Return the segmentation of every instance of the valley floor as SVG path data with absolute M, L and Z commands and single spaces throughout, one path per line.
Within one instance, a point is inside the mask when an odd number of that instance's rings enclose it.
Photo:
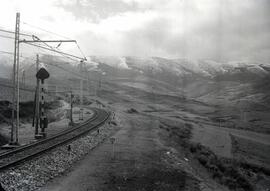
M 70 191 L 75 190 L 79 191 L 86 190 L 163 190 L 171 191 L 182 190 L 227 190 L 212 183 L 210 187 L 205 181 L 203 182 L 198 179 L 195 172 L 189 164 L 189 159 L 186 158 L 184 153 L 181 153 L 164 143 L 168 141 L 168 137 L 166 141 L 160 134 L 164 134 L 163 130 L 159 128 L 160 122 L 155 118 L 138 114 L 127 114 L 122 111 L 120 115 L 122 120 L 121 129 L 112 137 L 116 140 L 113 144 L 111 138 L 109 139 L 94 150 L 62 177 L 57 178 L 40 190 L 45 191 Z

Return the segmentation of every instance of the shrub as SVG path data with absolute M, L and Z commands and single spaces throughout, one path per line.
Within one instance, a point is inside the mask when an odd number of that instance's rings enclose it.
M 208 160 L 206 156 L 204 155 L 199 155 L 197 158 L 200 163 L 204 166 L 206 165 Z
M 117 123 L 114 121 L 110 121 L 110 125 L 111 124 L 115 126 L 117 126 Z
M 135 109 L 133 108 L 129 108 L 131 109 L 127 110 L 128 113 L 137 113 L 139 112 Z

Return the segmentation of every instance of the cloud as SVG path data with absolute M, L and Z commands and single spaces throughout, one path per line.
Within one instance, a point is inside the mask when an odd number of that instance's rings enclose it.
M 92 1 L 86 0 L 78 0 L 74 1 L 74 0 L 69 1 L 65 0 L 59 0 L 61 1 L 57 2 L 57 6 L 71 13 L 78 19 L 85 19 L 91 22 L 98 22 L 103 19 L 107 19 L 105 18 L 111 17 L 120 13 L 123 13 L 127 11 L 135 11 L 137 10 L 137 6 L 135 4 L 131 3 L 126 3 L 120 0 L 90 0 Z
M 270 38 L 269 34 L 270 26 L 270 4 L 268 0 L 247 0 L 243 1 L 227 0 L 110 0 L 48 0 L 44 1 L 38 0 L 1 0 L 0 13 L 0 18 L 1 28 L 14 29 L 15 12 L 19 10 L 22 16 L 22 20 L 62 35 L 77 39 L 84 51 L 88 55 L 119 55 L 154 56 L 181 57 L 211 59 L 218 61 L 224 61 L 244 59 L 263 61 L 270 62 Z M 37 33 L 44 38 L 58 38 L 27 25 L 22 24 L 22 30 Z M 71 43 L 61 46 L 64 50 L 78 54 L 78 50 Z

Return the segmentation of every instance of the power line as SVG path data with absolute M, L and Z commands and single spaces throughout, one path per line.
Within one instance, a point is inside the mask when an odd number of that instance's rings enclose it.
M 75 42 L 79 50 L 84 58 L 84 60 L 87 60 L 85 55 L 82 51 L 80 47 L 77 42 L 78 41 Z
M 60 66 L 54 64 L 48 63 L 46 63 L 46 64 L 56 67 L 72 74 L 81 77 L 79 78 L 84 78 L 84 77 L 77 73 L 66 69 Z M 1 54 L 2 53 L 13 55 L 13 54 L 12 52 L 2 51 L 0 49 Z M 24 69 L 32 66 L 35 64 L 32 64 L 28 66 L 24 66 L 23 68 L 20 69 Z M 30 58 L 31 57 L 26 57 L 20 56 L 27 59 L 35 60 Z M 60 63 L 62 62 L 57 62 Z
M 67 69 L 57 65 L 56 64 L 48 63 L 45 61 L 41 61 L 44 62 L 46 64 L 56 67 L 65 71 L 69 73 L 77 76 L 85 80 L 89 80 L 78 73 L 73 71 L 71 71 Z M 13 53 L 11 52 L 1 51 L 0 49 L 0 52 L 13 55 Z M 24 58 L 27 59 L 36 60 L 34 59 L 33 59 L 30 57 L 19 56 Z M 27 68 L 25 67 L 30 67 L 35 64 L 32 64 L 28 66 L 25 66 L 21 69 Z M 88 79 L 90 80 L 88 81 L 96 81 L 97 83 L 97 80 Z M 61 62 L 55 62 L 54 60 L 54 63 L 63 63 Z M 46 55 L 48 54 L 43 54 Z M 75 61 L 77 61 L 76 59 Z
M 58 52 L 60 54 L 64 57 L 69 59 L 73 61 L 78 61 L 74 59 L 69 57 L 62 53 Z M 45 42 L 42 43 L 44 44 L 52 50 L 53 50 L 60 51 L 58 50 L 57 50 L 51 46 L 49 45 Z
M 56 53 L 60 54 L 63 58 L 66 58 L 73 61 L 73 62 L 77 62 L 78 60 L 75 59 L 65 55 L 64 53 L 58 52 Z M 52 48 L 50 49 L 53 51 L 56 49 Z M 51 47 L 49 45 L 46 46 Z M 46 44 L 45 42 L 44 44 Z M 55 56 L 55 55 L 54 54 L 54 56 Z
M 23 66 L 20 70 L 22 71 L 23 70 L 27 70 L 34 65 L 36 64 L 34 63 L 32 64 Z M 33 60 L 34 62 L 34 59 Z
M 40 27 L 35 26 L 31 24 L 25 23 L 27 22 L 22 22 L 22 23 L 31 27 L 34 28 L 41 30 L 41 31 L 49 33 L 57 36 L 62 37 L 66 39 L 71 39 L 69 38 L 64 36 L 56 33 L 54 32 L 49 31 Z
M 14 37 L 12 37 L 4 35 L 0 35 L 0 37 L 8 39 L 10 39 L 14 40 Z
M 41 30 L 41 31 L 49 33 L 57 36 L 60 37 L 64 38 L 68 40 L 71 40 L 71 38 L 58 34 L 54 32 L 52 32 L 50 31 L 37 26 L 35 26 L 31 24 L 25 23 L 27 22 L 22 22 L 22 23 L 31 27 L 34 28 Z M 84 58 L 84 60 L 87 60 L 85 55 L 78 44 L 76 40 L 75 42 L 77 46 L 77 47 Z
M 70 54 L 64 53 L 60 51 L 56 50 L 51 46 L 47 44 L 44 41 L 43 43 L 47 46 L 51 49 L 51 50 L 63 55 L 67 55 L 65 56 L 63 57 L 65 57 L 70 59 L 74 61 L 78 61 L 73 59 L 72 59 L 68 57 L 66 57 L 67 56 L 71 56 Z M 76 41 L 72 40 L 73 43 L 74 42 L 75 42 L 80 52 L 84 58 L 83 59 L 84 60 L 86 60 L 86 58 L 84 54 Z M 0 37 L 14 40 L 16 38 L 8 36 L 4 35 L 0 35 Z M 15 32 L 6 30 L 0 29 L 0 31 L 10 33 L 15 34 Z M 28 36 L 34 38 L 32 37 L 36 37 L 34 35 L 30 35 L 22 33 L 19 34 L 21 35 Z M 21 40 L 20 42 L 29 43 L 33 42 L 31 41 L 30 41 L 23 39 L 25 40 Z M 63 40 L 61 41 L 60 42 L 70 42 L 71 42 L 71 40 Z M 56 42 L 55 40 L 48 40 L 48 42 Z M 32 41 L 34 42 L 38 42 L 40 40 L 35 40 L 37 41 Z M 78 57 L 76 58 L 82 59 Z M 68 37 L 63 37 L 66 38 Z M 59 41 L 57 41 L 58 43 Z M 74 57 L 73 55 L 72 57 Z
M 0 53 L 8 54 L 13 55 L 15 53 L 11 52 L 3 51 L 0 50 Z
M 27 88 L 23 88 L 21 87 L 18 89 L 25 91 L 31 92 L 35 92 L 35 90 Z M 9 88 L 13 88 L 13 85 L 4 84 L 0 83 L 0 86 Z
M 47 63 L 43 61 L 44 63 L 58 68 L 63 70 L 69 73 L 79 77 L 82 79 L 96 82 L 99 82 L 99 80 L 97 80 L 89 79 L 83 76 L 76 72 L 68 70 L 68 69 L 62 67 L 55 64 L 49 63 Z
M 41 39 L 35 40 L 28 40 L 22 39 L 24 40 L 20 40 L 20 42 L 28 43 L 43 42 L 43 43 L 54 42 L 54 43 L 57 42 L 59 43 L 60 41 L 60 43 L 65 42 L 75 42 L 76 44 L 76 40 L 39 40 Z
M 60 53 L 58 54 L 63 54 L 70 57 L 76 58 L 82 60 L 83 60 L 83 58 L 73 55 L 66 53 L 56 50 L 48 48 L 47 48 L 43 46 L 38 45 L 29 43 L 24 43 L 26 44 L 37 47 L 45 49 L 50 51 Z
M 55 48 L 47 44 L 46 42 L 61 42 L 59 43 L 66 42 L 76 42 L 76 40 L 51 40 L 47 41 L 42 40 L 36 36 L 33 35 L 33 41 L 29 41 L 23 40 L 20 42 L 29 43 L 39 42 L 45 44 L 45 46 L 49 47 L 49 49 L 46 48 L 46 50 L 54 51 L 71 60 L 76 61 L 78 61 L 69 57 L 71 55 L 67 55 L 67 54 L 55 49 Z M 41 48 L 40 46 L 39 49 Z M 85 57 L 84 59 L 86 59 Z
M 0 30 L 2 32 L 11 33 L 12 34 L 16 34 L 14 33 L 16 32 L 7 30 L 1 29 Z M 32 37 L 32 35 L 23 33 L 19 33 L 19 35 L 25 36 Z
M 82 59 L 86 60 L 86 58 L 84 54 L 78 44 L 75 40 L 71 40 L 69 38 L 59 35 L 55 33 L 53 34 L 63 37 L 67 39 L 68 39 L 70 40 L 64 40 L 60 41 L 61 42 L 59 43 L 66 42 L 72 42 L 76 43 L 77 46 L 80 52 L 84 58 Z M 4 32 L 9 33 L 15 34 L 15 32 L 2 29 L 0 29 L 0 31 Z M 13 40 L 16 38 L 12 37 L 3 35 L 0 35 L 0 37 L 6 38 L 9 39 L 13 39 Z M 20 33 L 20 35 L 28 36 L 33 38 L 37 36 L 25 34 L 24 33 Z M 51 46 L 47 44 L 44 41 L 43 43 L 51 49 L 56 51 L 56 52 L 59 50 L 56 50 Z M 24 39 L 25 40 L 20 40 L 20 42 L 29 43 L 30 43 L 33 41 L 29 41 Z M 48 40 L 47 42 L 60 42 L 58 41 L 52 40 Z M 35 41 L 35 39 L 33 42 L 37 42 L 41 39 L 37 38 L 39 39 Z M 47 32 L 52 33 L 52 32 L 44 30 Z M 62 54 L 60 51 L 57 53 Z M 65 54 L 64 52 L 63 54 Z
M 37 27 L 33 25 L 28 24 L 24 22 L 22 23 L 30 26 L 34 28 L 38 28 L 38 29 L 43 31 L 49 33 L 62 37 L 69 40 L 66 40 L 68 41 L 69 41 L 70 43 L 71 39 L 67 37 L 66 37 L 50 31 L 43 29 L 39 27 Z M 82 51 L 80 47 L 77 42 L 77 41 L 72 40 L 72 42 L 76 43 L 76 45 L 80 52 L 84 58 L 82 59 L 86 60 L 86 56 L 85 55 Z M 31 37 L 33 38 L 36 37 L 36 36 L 28 34 L 22 33 L 19 34 L 19 35 Z M 2 32 L 10 33 L 12 34 L 16 34 L 14 33 L 16 32 L 7 30 L 1 29 L 0 30 Z M 6 36 L 4 35 L 0 35 L 0 37 L 6 38 L 9 39 L 14 39 L 14 37 Z M 30 41 L 28 41 L 24 39 L 25 40 L 21 40 L 21 42 L 23 42 L 27 43 Z M 56 41 L 52 40 L 48 40 L 48 42 L 56 42 Z M 51 49 L 55 49 L 54 48 L 48 45 L 45 46 L 49 46 Z M 61 41 L 60 40 L 60 44 L 61 42 L 65 42 L 67 41 L 65 40 Z M 38 40 L 41 40 L 39 39 L 35 41 L 38 42 Z M 58 40 L 57 43 L 58 42 L 59 42 Z
M 49 45 L 45 42 L 40 40 L 41 39 L 35 36 L 32 38 L 37 40 L 36 41 L 36 42 L 40 42 L 39 41 L 44 44 L 46 44 L 44 45 L 48 47 L 52 50 L 56 50 L 51 46 Z M 62 54 L 61 54 L 62 56 L 64 55 Z M 24 40 L 23 42 L 25 42 Z M 41 49 L 40 47 L 39 49 Z M 69 58 L 68 56 L 67 58 Z M 59 52 L 59 54 L 60 54 L 60 53 Z
M 43 48 L 37 47 L 39 50 L 40 51 L 44 53 L 39 53 L 37 54 L 46 55 L 51 55 L 51 54 L 46 53 L 45 50 L 41 49 Z M 63 57 L 69 59 L 73 61 L 76 61 L 77 63 L 78 60 L 71 58 L 60 53 L 57 54 L 59 54 Z M 42 43 L 44 44 L 50 48 L 50 49 L 54 50 L 53 47 L 52 47 L 46 43 Z M 54 63 L 57 63 L 57 62 L 58 61 L 54 61 Z M 58 63 L 62 63 L 63 62 L 58 62 Z M 54 55 L 52 55 L 52 56 L 56 56 Z
M 13 57 L 14 53 L 15 52 L 11 52 L 5 51 L 0 50 L 0 53 L 12 55 Z M 21 58 L 35 60 L 33 58 L 29 57 L 27 57 L 20 55 Z
M 56 67 L 65 71 L 69 73 L 77 76 L 81 78 L 86 80 L 86 78 L 82 76 L 78 73 L 73 71 L 68 70 L 60 66 L 54 64 L 48 63 L 46 64 Z

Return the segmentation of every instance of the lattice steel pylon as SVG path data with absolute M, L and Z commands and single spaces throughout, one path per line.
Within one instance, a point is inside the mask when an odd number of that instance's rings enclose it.
M 20 18 L 20 13 L 16 13 L 16 19 L 15 32 L 14 51 L 14 55 L 13 74 L 13 85 L 12 110 L 12 123 L 11 131 L 10 144 L 14 144 L 14 145 L 18 144 L 18 138 L 19 118 L 19 74 L 19 46 Z M 15 112 L 16 110 L 16 125 L 14 124 L 15 118 Z M 15 110 L 15 105 L 16 105 L 16 109 Z

